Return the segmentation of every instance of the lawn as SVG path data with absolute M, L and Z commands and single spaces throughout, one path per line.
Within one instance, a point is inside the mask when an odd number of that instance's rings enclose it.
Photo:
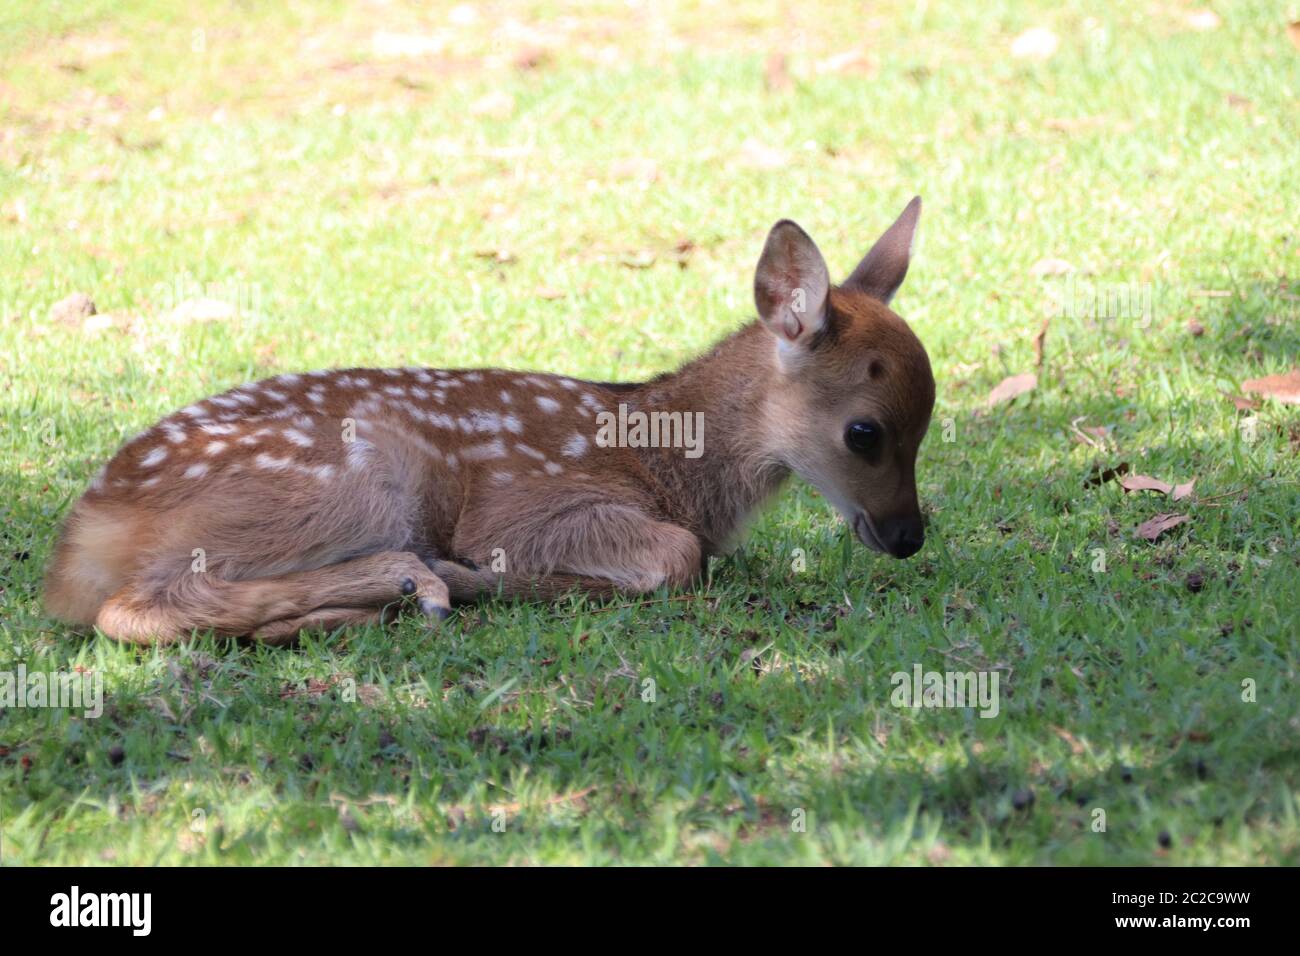
M 1300 862 L 1300 415 L 1273 399 L 1233 402 L 1246 381 L 1300 365 L 1300 55 L 1299 8 L 1266 3 L 986 4 L 538 3 L 419 6 L 402 2 L 144 3 L 9 4 L 0 15 L 0 588 L 0 671 L 91 671 L 105 682 L 102 717 L 51 707 L 0 712 L 0 860 L 8 864 L 493 863 L 1244 864 Z M 640 600 L 481 604 L 430 630 L 418 620 L 307 637 L 293 650 L 214 641 L 148 651 L 70 632 L 43 615 L 39 580 L 61 517 L 120 442 L 194 399 L 267 374 L 343 365 L 507 366 L 630 380 L 673 367 L 753 316 L 752 271 L 769 225 L 788 216 L 810 231 L 839 279 L 915 193 L 926 202 L 913 266 L 895 304 L 931 352 L 939 399 L 917 469 L 930 540 L 910 562 L 868 553 L 811 488 L 795 482 L 698 589 Z M 998 673 L 999 713 L 895 706 L 891 676 L 914 669 Z M 1190 496 L 1123 490 L 1121 476 L 1196 483 Z M 1007 402 L 987 401 L 1004 377 L 1034 372 L 1037 387 Z M 1150 542 L 1136 529 L 1163 512 L 1190 518 Z M 100 314 L 67 317 L 51 307 L 80 291 Z

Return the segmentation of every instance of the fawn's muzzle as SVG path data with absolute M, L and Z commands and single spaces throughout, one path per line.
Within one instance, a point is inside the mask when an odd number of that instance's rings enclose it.
M 906 559 L 917 553 L 923 546 L 925 537 L 923 520 L 920 516 L 891 518 L 876 523 L 866 511 L 860 511 L 852 524 L 855 532 L 861 541 L 869 547 L 899 559 Z

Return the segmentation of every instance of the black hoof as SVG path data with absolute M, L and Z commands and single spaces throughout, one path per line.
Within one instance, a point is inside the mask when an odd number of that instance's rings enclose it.
M 408 596 L 415 593 L 416 589 L 416 584 L 411 578 L 406 578 L 401 582 L 400 589 L 402 594 Z

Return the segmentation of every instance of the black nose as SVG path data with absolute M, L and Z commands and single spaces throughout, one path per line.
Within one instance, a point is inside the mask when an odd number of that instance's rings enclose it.
M 923 547 L 925 536 L 922 518 L 918 516 L 889 520 L 883 529 L 883 543 L 891 555 L 900 559 L 906 559 L 917 553 Z

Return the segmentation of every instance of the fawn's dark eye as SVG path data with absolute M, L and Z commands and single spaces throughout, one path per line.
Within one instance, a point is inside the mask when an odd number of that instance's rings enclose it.
M 881 432 L 879 426 L 873 421 L 858 421 L 850 424 L 847 428 L 845 434 L 845 442 L 847 447 L 856 454 L 867 456 L 872 456 L 876 451 L 879 444 Z

